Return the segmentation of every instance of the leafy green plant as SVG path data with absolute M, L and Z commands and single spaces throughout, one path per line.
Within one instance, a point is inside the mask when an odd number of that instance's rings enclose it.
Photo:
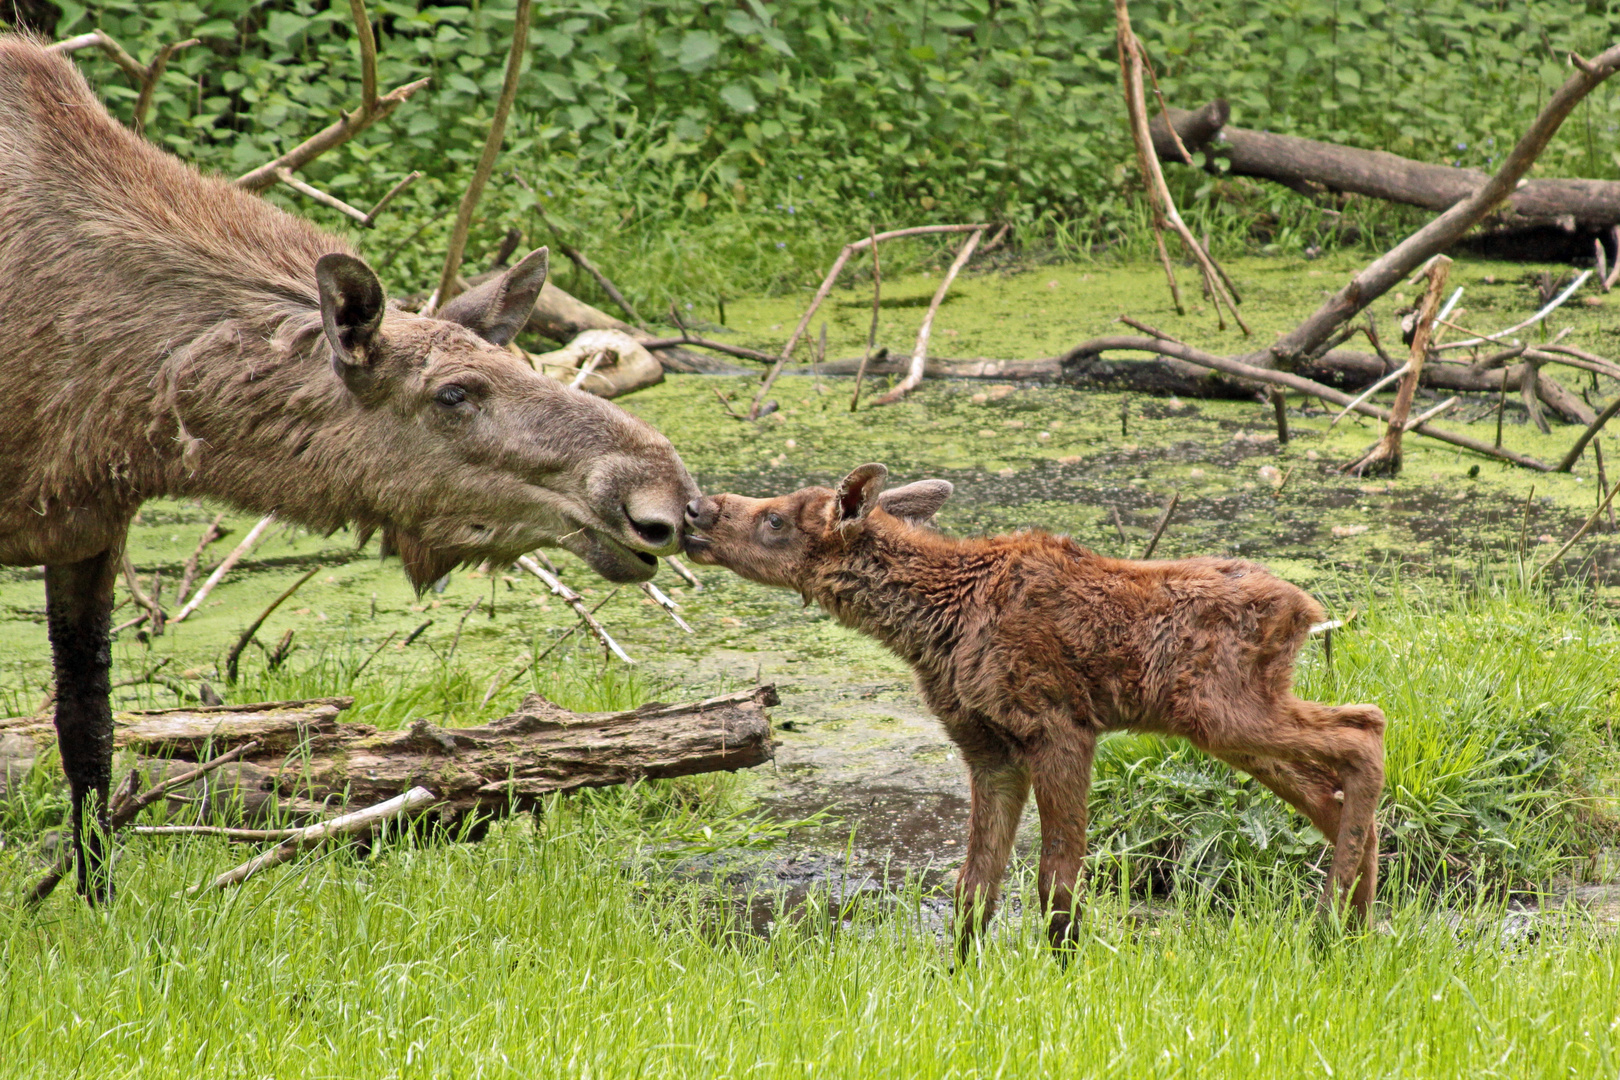
M 616 0 L 539 14 L 502 165 L 530 179 L 535 194 L 507 182 L 489 192 L 469 250 L 475 258 L 515 223 L 543 243 L 534 198 L 606 266 L 645 311 L 810 278 L 840 244 L 870 227 L 977 218 L 1016 222 L 1024 245 L 1088 256 L 1098 245 L 1145 244 L 1118 92 L 1109 8 L 1067 0 L 889 0 L 876 4 L 815 0 L 721 6 Z M 1191 106 L 1224 95 L 1238 124 L 1489 168 L 1567 72 L 1563 50 L 1591 53 L 1610 44 L 1620 26 L 1615 0 L 1554 5 L 1442 0 L 1416 7 L 1379 0 L 1137 0 L 1133 13 L 1169 102 Z M 144 58 L 165 42 L 196 35 L 203 44 L 176 56 L 158 91 L 148 129 L 161 144 L 205 167 L 238 174 L 294 144 L 359 99 L 357 54 L 346 8 L 303 0 L 116 0 L 87 4 L 65 0 L 60 35 L 100 25 Z M 511 0 L 434 4 L 374 1 L 384 87 L 431 74 L 434 83 L 380 128 L 312 164 L 308 178 L 357 205 L 368 205 L 413 168 L 427 174 L 365 239 L 397 289 L 424 290 L 439 262 L 452 209 L 478 152 L 497 91 L 512 17 Z M 1174 167 L 1189 218 L 1223 245 L 1327 245 L 1404 218 L 1382 207 L 1352 208 L 1356 229 L 1290 192 Z M 1613 142 L 1620 125 L 1620 91 L 1606 85 L 1584 103 L 1542 158 L 1543 174 L 1620 176 Z M 78 55 L 115 110 L 128 112 L 135 94 L 112 63 L 88 51 Z M 283 190 L 269 195 L 338 228 L 347 222 Z M 934 258 L 938 245 L 917 245 L 905 259 Z M 591 299 L 595 286 L 569 281 Z

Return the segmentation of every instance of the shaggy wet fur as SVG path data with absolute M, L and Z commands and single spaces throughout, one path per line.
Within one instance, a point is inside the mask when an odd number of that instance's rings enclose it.
M 952 490 L 944 481 L 926 481 L 883 492 L 884 466 L 867 464 L 851 473 L 837 491 L 813 486 L 769 501 L 724 494 L 695 500 L 687 509 L 687 550 L 695 561 L 727 567 L 750 580 L 796 590 L 842 622 L 885 643 L 913 667 L 922 696 L 963 754 L 972 784 L 968 852 L 956 886 L 963 945 L 991 915 L 1024 802 L 1033 789 L 1042 824 L 1039 890 L 1055 948 L 1072 938 L 1076 885 L 1086 847 L 1087 801 L 1097 736 L 1122 729 L 1176 735 L 1257 778 L 1310 819 L 1335 846 L 1324 902 L 1365 917 L 1376 887 L 1378 843 L 1373 813 L 1383 781 L 1383 714 L 1375 705 L 1326 706 L 1298 699 L 1291 691 L 1295 655 L 1323 609 L 1307 594 L 1249 562 L 1216 558 L 1139 562 L 1102 557 L 1066 539 L 1039 532 L 970 539 L 949 539 L 924 526 Z
M 0 35 L 0 396 L 9 412 L 0 430 L 0 565 L 44 565 L 59 695 L 57 722 L 78 823 L 87 797 L 104 820 L 111 733 L 107 696 L 107 617 L 128 523 L 144 499 L 165 495 L 210 497 L 327 531 L 352 524 L 363 538 L 380 529 L 419 588 L 463 561 L 510 558 L 541 545 L 566 546 L 615 581 L 650 578 L 660 555 L 678 550 L 682 506 L 698 493 L 671 444 L 652 428 L 609 403 L 540 376 L 503 348 L 526 320 L 547 272 L 543 249 L 428 319 L 388 307 L 376 277 L 345 242 L 157 149 L 112 120 L 71 62 L 28 39 Z M 93 837 L 80 865 L 81 887 L 106 894 L 100 859 Z

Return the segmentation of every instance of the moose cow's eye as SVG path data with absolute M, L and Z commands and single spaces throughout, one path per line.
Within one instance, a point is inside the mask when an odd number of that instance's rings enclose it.
M 773 530 L 780 530 L 783 526 L 785 520 L 778 514 L 773 512 L 766 515 L 765 521 L 768 527 Z
M 441 387 L 435 394 L 435 401 L 443 407 L 453 407 L 466 400 L 466 391 L 460 386 L 452 384 Z

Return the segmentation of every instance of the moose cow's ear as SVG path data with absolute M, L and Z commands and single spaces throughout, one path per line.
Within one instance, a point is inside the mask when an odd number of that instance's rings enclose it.
M 950 482 L 937 479 L 927 479 L 882 492 L 877 504 L 888 513 L 913 525 L 920 525 L 929 522 L 955 489 Z
M 548 275 L 549 251 L 543 247 L 531 253 L 511 268 L 454 298 L 437 313 L 439 318 L 464 325 L 492 344 L 504 346 L 513 340 L 527 322 Z
M 385 294 L 376 274 L 361 260 L 348 254 L 330 253 L 318 259 L 315 269 L 324 331 L 333 351 L 333 366 L 341 374 L 344 367 L 367 364 L 365 353 L 374 341 L 385 311 Z
M 845 477 L 838 487 L 833 503 L 834 525 L 842 530 L 858 526 L 878 503 L 887 474 L 886 466 L 878 463 L 870 463 L 858 467 Z

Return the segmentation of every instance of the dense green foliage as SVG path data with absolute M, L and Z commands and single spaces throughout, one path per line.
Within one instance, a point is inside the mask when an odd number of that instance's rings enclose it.
M 502 165 L 531 179 L 542 196 L 637 293 L 706 295 L 800 277 L 836 245 L 866 229 L 942 220 L 1011 220 L 1032 240 L 1078 249 L 1133 233 L 1136 220 L 1109 6 L 1068 0 L 894 0 L 865 5 L 832 0 L 725 5 L 608 1 L 541 9 Z M 1563 52 L 1601 50 L 1620 31 L 1620 4 L 1441 0 L 1418 7 L 1377 0 L 1209 0 L 1196 4 L 1137 2 L 1133 13 L 1169 101 L 1191 106 L 1226 95 L 1237 123 L 1393 150 L 1427 159 L 1488 166 L 1568 72 Z M 197 35 L 204 45 L 177 55 L 154 102 L 153 138 L 203 166 L 237 174 L 294 144 L 359 99 L 359 68 L 348 6 L 301 0 L 121 0 L 83 5 L 67 0 L 60 34 L 102 26 L 144 59 L 164 42 Z M 363 206 L 414 167 L 430 174 L 384 223 L 372 254 L 388 260 L 395 285 L 417 289 L 432 275 L 449 215 L 477 155 L 502 77 L 513 0 L 441 5 L 382 0 L 370 6 L 379 28 L 383 87 L 431 74 L 434 82 L 385 126 L 309 168 L 312 180 Z M 1220 235 L 1224 218 L 1269 223 L 1261 237 L 1290 244 L 1333 237 L 1296 196 L 1261 186 L 1224 184 L 1196 213 Z M 1615 176 L 1620 92 L 1605 86 L 1582 107 L 1542 159 L 1547 174 Z M 488 196 L 472 251 L 485 250 L 514 221 L 543 239 L 528 193 L 503 181 Z M 116 109 L 128 111 L 135 94 L 111 62 L 90 50 L 79 56 Z M 1213 190 L 1191 170 L 1178 170 L 1188 198 Z

